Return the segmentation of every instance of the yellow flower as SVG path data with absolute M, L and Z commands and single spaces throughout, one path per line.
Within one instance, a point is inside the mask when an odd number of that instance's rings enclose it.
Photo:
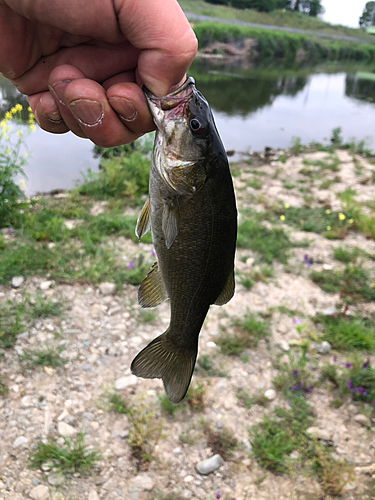
M 22 138 L 23 134 L 21 130 L 18 130 L 17 133 L 18 137 L 21 138 Z
M 326 212 L 326 214 L 331 214 L 331 210 L 327 209 Z
M 25 189 L 26 185 L 25 187 L 25 182 L 22 178 L 21 180 L 20 178 L 19 183 L 22 189 Z
M 30 129 L 31 131 L 35 131 L 36 129 L 36 127 L 33 123 L 31 126 L 30 124 Z
M 326 228 L 328 232 L 329 231 L 331 230 L 331 226 L 327 226 Z
M 289 204 L 285 204 L 284 206 L 287 210 L 290 206 Z
M 339 219 L 341 220 L 345 220 L 346 218 L 346 217 L 343 213 L 339 213 Z
M 25 151 L 23 154 L 24 159 L 25 158 L 29 157 L 28 156 L 28 155 Z
M 280 218 L 283 222 L 285 219 L 285 215 L 281 215 Z
M 32 108 L 29 106 L 27 109 L 28 112 L 32 112 Z
M 375 283 L 370 283 L 370 287 L 373 288 L 375 288 Z
M 10 148 L 9 147 L 5 149 L 5 153 L 7 156 L 10 152 Z
M 354 220 L 355 219 L 350 219 L 348 220 L 349 224 L 353 224 Z
M 299 221 L 301 225 L 302 224 L 303 224 L 304 221 L 302 219 Z

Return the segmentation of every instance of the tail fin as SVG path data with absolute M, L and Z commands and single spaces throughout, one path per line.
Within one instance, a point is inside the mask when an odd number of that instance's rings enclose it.
M 197 348 L 189 350 L 174 351 L 168 350 L 165 346 L 166 332 L 155 339 L 136 356 L 131 365 L 131 370 L 134 375 L 144 378 L 162 378 L 166 393 L 171 402 L 175 404 L 179 403 L 184 397 L 188 389 L 193 372 L 197 355 Z

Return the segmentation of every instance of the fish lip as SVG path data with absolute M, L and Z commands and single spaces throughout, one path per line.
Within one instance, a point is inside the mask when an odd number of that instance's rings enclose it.
M 166 98 L 172 97 L 177 95 L 188 88 L 190 84 L 195 86 L 195 81 L 193 77 L 188 77 L 181 86 L 177 88 L 177 89 L 170 93 L 160 97 L 156 96 L 153 94 L 151 92 L 147 87 L 143 86 L 142 89 L 147 98 L 153 100 L 162 100 Z

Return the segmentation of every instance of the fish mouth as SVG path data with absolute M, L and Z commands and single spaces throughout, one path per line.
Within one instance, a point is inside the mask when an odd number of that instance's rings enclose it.
M 145 95 L 156 126 L 160 129 L 162 129 L 162 124 L 163 120 L 175 120 L 179 118 L 183 118 L 185 113 L 185 105 L 192 98 L 195 88 L 195 81 L 193 77 L 188 77 L 182 85 L 172 92 L 162 97 L 154 96 L 144 85 L 142 89 Z

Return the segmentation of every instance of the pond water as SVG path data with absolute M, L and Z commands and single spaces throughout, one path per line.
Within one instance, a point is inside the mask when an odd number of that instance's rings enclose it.
M 266 147 L 283 148 L 291 145 L 293 137 L 300 137 L 303 145 L 313 141 L 328 141 L 333 128 L 341 127 L 344 140 L 352 138 L 362 139 L 366 138 L 375 145 L 375 81 L 359 79 L 355 68 L 324 67 L 297 71 L 278 69 L 246 69 L 221 67 L 199 59 L 190 70 L 190 74 L 195 77 L 199 89 L 211 104 L 217 125 L 227 150 L 244 151 L 261 151 Z M 97 171 L 99 161 L 93 157 L 93 148 L 91 143 L 70 133 L 56 136 L 38 129 L 27 137 L 28 148 L 33 151 L 25 169 L 28 177 L 26 184 L 27 194 L 55 189 L 67 189 L 73 187 L 88 168 Z M 4 80 L 0 80 L 0 119 L 6 110 L 17 102 L 26 104 L 24 98 Z M 360 72 L 371 71 L 375 68 L 360 68 Z

